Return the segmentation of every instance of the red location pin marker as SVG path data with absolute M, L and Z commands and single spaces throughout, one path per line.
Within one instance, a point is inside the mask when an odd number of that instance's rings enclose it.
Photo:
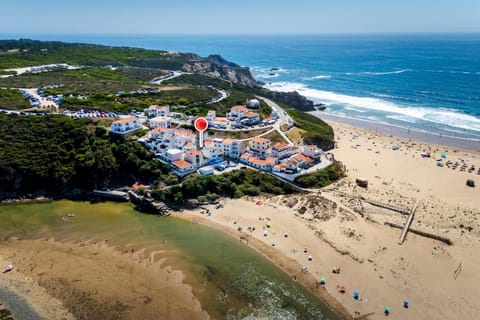
M 208 128 L 208 121 L 203 117 L 199 117 L 194 121 L 194 125 L 195 129 L 199 132 L 199 147 L 202 148 L 203 146 L 203 135 L 204 131 Z

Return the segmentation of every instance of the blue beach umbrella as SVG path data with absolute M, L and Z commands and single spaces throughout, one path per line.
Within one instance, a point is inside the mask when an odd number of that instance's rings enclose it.
M 409 307 L 409 303 L 406 299 L 404 302 L 403 300 L 403 304 L 404 308 L 408 308 Z
M 359 292 L 355 290 L 353 293 L 353 299 L 358 300 L 359 294 Z

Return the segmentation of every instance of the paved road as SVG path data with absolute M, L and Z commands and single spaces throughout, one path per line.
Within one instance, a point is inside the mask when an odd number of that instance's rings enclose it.
M 172 71 L 169 75 L 158 77 L 150 81 L 151 84 L 155 84 L 159 85 L 164 81 L 172 79 L 180 76 L 187 73 L 185 73 L 180 71 Z
M 279 117 L 279 118 L 272 127 L 286 140 L 289 145 L 293 145 L 294 144 L 288 136 L 281 130 L 281 126 L 284 124 L 293 123 L 293 119 L 277 104 L 271 100 L 268 99 L 260 96 L 257 96 L 257 98 L 264 100 L 270 107 L 278 113 Z

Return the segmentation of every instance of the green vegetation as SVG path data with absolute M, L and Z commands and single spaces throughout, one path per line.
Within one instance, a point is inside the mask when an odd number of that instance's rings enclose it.
M 0 76 L 5 75 L 16 75 L 17 73 L 16 71 L 10 70 L 0 70 Z
M 262 128 L 257 130 L 239 131 L 217 131 L 210 129 L 208 131 L 209 137 L 212 138 L 219 138 L 226 139 L 224 138 L 241 139 L 245 139 L 252 138 L 256 136 L 266 132 L 270 130 L 270 128 Z
M 19 110 L 29 108 L 30 104 L 28 100 L 23 96 L 19 90 L 11 89 L 0 89 L 0 109 L 15 110 Z
M 280 133 L 276 130 L 275 130 L 270 133 L 263 136 L 261 137 L 268 139 L 272 142 L 272 146 L 273 145 L 279 142 L 282 143 L 287 143 L 287 142 Z
M 322 120 L 312 115 L 295 109 L 285 108 L 285 110 L 293 119 L 297 127 L 306 131 L 302 135 L 304 144 L 311 144 L 316 145 L 325 150 L 329 150 L 333 148 L 334 144 L 334 133 L 332 128 L 326 123 Z
M 182 104 L 191 104 L 191 102 L 208 100 L 216 96 L 217 92 L 215 90 L 207 88 L 185 88 L 185 89 L 162 91 L 156 93 L 144 94 L 127 94 L 118 96 L 115 94 L 100 92 L 89 94 L 87 99 L 79 99 L 75 97 L 67 97 L 62 100 L 62 106 L 67 109 L 76 110 L 87 108 L 95 109 L 105 111 L 123 112 L 127 113 L 133 110 L 142 110 L 147 107 L 154 104 L 162 105 L 167 104 L 173 105 Z M 183 109 L 178 111 L 182 113 Z
M 178 85 L 201 86 L 213 86 L 219 89 L 227 90 L 231 89 L 235 86 L 235 87 L 239 87 L 239 85 L 235 85 L 230 82 L 219 78 L 213 78 L 205 75 L 193 74 L 184 74 L 169 80 L 164 81 L 163 84 L 170 85 Z
M 155 190 L 152 194 L 155 198 L 165 200 L 179 204 L 186 200 L 195 198 L 212 200 L 219 196 L 238 198 L 245 195 L 256 196 L 262 192 L 273 194 L 288 194 L 294 191 L 291 185 L 282 182 L 270 175 L 250 169 L 233 171 L 222 175 L 202 176 L 198 176 L 187 178 L 179 185 L 163 190 Z M 207 198 L 199 198 L 203 196 Z
M 111 140 L 100 122 L 88 119 L 73 119 L 61 116 L 29 117 L 10 115 L 0 115 L 0 193 L 3 198 L 10 195 L 34 193 L 54 196 L 81 195 L 95 188 L 99 188 L 120 183 L 125 184 L 131 184 L 135 181 L 151 182 L 169 170 L 159 162 L 152 159 L 153 155 L 140 144 L 132 141 L 119 139 Z
M 165 51 L 140 49 L 136 48 L 102 46 L 98 45 L 66 43 L 54 41 L 39 41 L 24 39 L 20 40 L 0 40 L 0 53 L 4 51 L 0 60 L 0 69 L 12 68 L 48 64 L 67 63 L 73 65 L 80 65 L 97 66 L 112 65 L 116 66 L 127 65 L 138 67 L 144 67 L 174 70 L 180 69 L 184 63 L 192 58 L 192 54 L 171 54 Z M 7 51 L 18 49 L 18 51 Z
M 50 89 L 49 94 L 86 94 L 94 92 L 103 92 L 116 93 L 119 91 L 127 91 L 136 90 L 149 83 L 146 82 L 164 73 L 162 71 L 149 69 L 127 68 L 119 68 L 114 70 L 109 68 L 95 68 L 89 67 L 75 70 L 59 69 L 47 72 L 35 73 L 28 73 L 17 76 L 5 78 L 0 78 L 0 87 L 31 88 L 56 84 L 63 84 L 63 87 L 55 89 Z
M 338 180 L 343 177 L 344 177 L 344 173 L 340 165 L 336 161 L 334 164 L 322 170 L 320 170 L 311 174 L 306 175 L 299 177 L 295 179 L 295 183 L 300 186 L 306 188 L 319 188 L 324 187 Z

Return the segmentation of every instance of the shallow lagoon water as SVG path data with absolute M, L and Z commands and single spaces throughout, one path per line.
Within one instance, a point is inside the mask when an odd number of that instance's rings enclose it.
M 102 241 L 106 239 L 119 250 L 146 250 L 146 252 L 164 250 L 159 256 L 165 259 L 165 264 L 183 271 L 186 277 L 184 281 L 193 287 L 194 294 L 200 301 L 203 308 L 215 319 L 337 319 L 316 298 L 270 262 L 255 251 L 222 232 L 181 219 L 140 214 L 129 204 L 108 202 L 96 204 L 85 202 L 55 201 L 50 203 L 11 205 L 0 206 L 0 240 L 13 236 L 25 239 L 54 238 L 60 241 L 81 240 Z M 68 218 L 68 213 L 75 213 L 75 217 Z

